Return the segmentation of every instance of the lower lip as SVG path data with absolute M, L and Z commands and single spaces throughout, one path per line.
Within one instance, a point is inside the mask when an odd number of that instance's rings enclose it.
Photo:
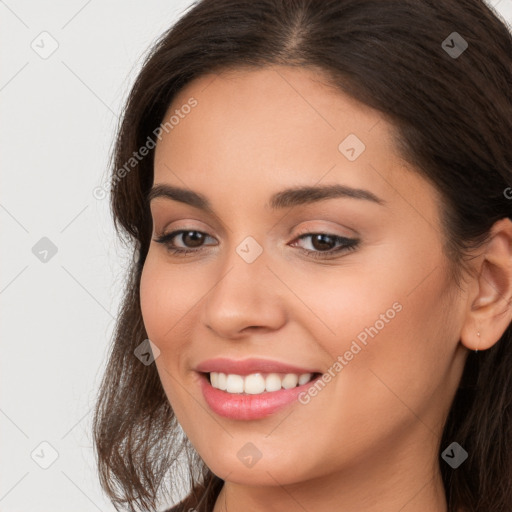
M 226 392 L 213 387 L 210 383 L 208 378 L 205 374 L 201 374 L 200 383 L 202 392 L 206 402 L 213 412 L 224 417 L 237 420 L 254 420 L 264 418 L 271 415 L 296 401 L 301 392 L 305 392 L 316 381 L 318 377 L 303 385 L 288 389 L 282 389 L 278 391 L 271 392 L 267 392 L 260 394 L 235 394 Z

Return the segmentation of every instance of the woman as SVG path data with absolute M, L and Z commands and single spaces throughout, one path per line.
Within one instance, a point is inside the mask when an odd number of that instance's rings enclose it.
M 512 336 L 512 226 L 511 217 L 512 149 L 512 38 L 504 23 L 480 0 L 205 0 L 194 5 L 160 40 L 145 63 L 128 100 L 114 153 L 112 183 L 112 206 L 116 225 L 134 247 L 134 257 L 112 350 L 98 399 L 94 428 L 101 482 L 117 508 L 154 510 L 163 497 L 175 500 L 186 478 L 185 498 L 172 511 L 302 511 L 503 512 L 512 510 Z

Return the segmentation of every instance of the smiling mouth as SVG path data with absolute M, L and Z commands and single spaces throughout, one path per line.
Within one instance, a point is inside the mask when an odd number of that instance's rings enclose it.
M 219 372 L 202 373 L 213 388 L 232 394 L 242 394 L 251 395 L 267 393 L 278 391 L 284 389 L 290 389 L 307 384 L 322 374 L 318 373 L 304 373 L 300 374 L 292 373 L 254 373 L 246 375 L 230 374 Z

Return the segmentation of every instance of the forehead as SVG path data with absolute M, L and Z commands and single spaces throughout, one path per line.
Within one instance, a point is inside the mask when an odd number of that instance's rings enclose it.
M 432 196 L 437 193 L 418 173 L 410 171 L 398 153 L 393 138 L 395 131 L 383 114 L 360 103 L 327 83 L 326 77 L 314 69 L 273 66 L 267 68 L 231 70 L 202 76 L 190 82 L 177 94 L 164 117 L 163 123 L 173 117 L 173 128 L 163 133 L 155 151 L 154 183 L 168 183 L 193 188 L 206 196 L 213 194 L 218 202 L 234 201 L 229 192 L 251 193 L 262 205 L 271 192 L 292 185 L 310 185 L 335 182 L 356 188 L 365 188 L 387 201 L 401 197 L 414 203 L 414 196 Z M 417 208 L 430 208 L 418 203 Z
M 175 96 L 166 114 L 165 120 L 185 107 L 192 96 L 197 103 L 189 117 L 207 124 L 204 128 L 221 127 L 220 136 L 229 134 L 238 128 L 244 128 L 244 132 L 259 139 L 288 134 L 287 139 L 296 139 L 304 136 L 335 141 L 350 129 L 363 140 L 377 125 L 381 125 L 377 132 L 380 139 L 385 135 L 387 140 L 391 135 L 392 128 L 379 112 L 355 100 L 328 83 L 327 77 L 318 69 L 282 66 L 271 66 L 263 68 L 252 68 L 229 70 L 201 76 L 188 84 Z M 187 120 L 186 115 L 172 131 L 172 135 L 187 134 L 187 125 L 194 124 L 194 131 L 198 133 L 196 123 Z M 210 130 L 210 138 L 214 135 Z

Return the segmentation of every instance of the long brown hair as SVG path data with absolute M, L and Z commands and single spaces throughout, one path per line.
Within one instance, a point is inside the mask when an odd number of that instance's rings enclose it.
M 160 39 L 146 60 L 127 100 L 112 159 L 111 205 L 117 231 L 133 249 L 133 262 L 129 268 L 126 289 L 97 403 L 93 430 L 101 484 L 118 510 L 154 510 L 159 496 L 169 497 L 174 484 L 188 476 L 189 493 L 180 510 L 211 511 L 223 481 L 212 473 L 191 447 L 178 424 L 163 389 L 154 364 L 145 366 L 133 352 L 146 337 L 139 301 L 139 283 L 151 236 L 152 225 L 147 195 L 153 181 L 153 150 L 128 168 L 125 163 L 153 136 L 178 90 L 198 76 L 228 68 L 259 67 L 271 64 L 312 67 L 320 70 L 341 91 L 385 114 L 397 131 L 396 144 L 402 156 L 438 188 L 443 198 L 443 221 L 447 253 L 457 272 L 466 266 L 468 250 L 486 241 L 493 222 L 512 215 L 512 203 L 504 192 L 512 183 L 512 37 L 504 22 L 482 0 L 203 0 L 193 5 Z M 490 350 L 470 354 L 441 438 L 441 448 L 456 440 L 470 455 L 456 471 L 439 459 L 450 512 L 463 508 L 469 512 L 511 512 L 512 506 L 512 335 L 510 325 L 500 340 Z

